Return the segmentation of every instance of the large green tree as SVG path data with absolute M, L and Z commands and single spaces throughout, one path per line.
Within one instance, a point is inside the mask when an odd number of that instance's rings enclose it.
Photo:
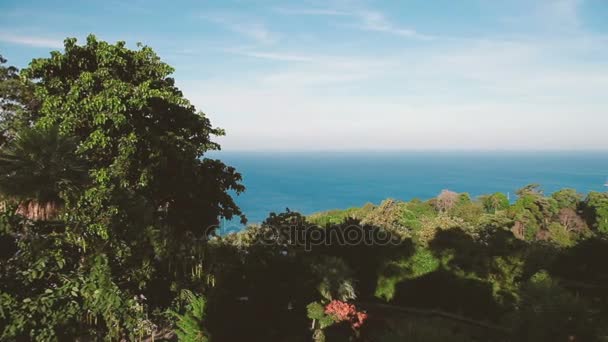
M 51 225 L 19 219 L 12 210 L 6 211 L 0 223 L 3 237 L 10 237 L 10 244 L 17 252 L 2 259 L 0 294 L 0 318 L 6 327 L 2 333 L 3 338 L 63 339 L 78 336 L 103 336 L 109 339 L 148 336 L 169 324 L 161 319 L 168 308 L 175 304 L 180 291 L 187 288 L 201 290 L 203 282 L 201 270 L 205 241 L 222 218 L 244 217 L 230 195 L 244 190 L 239 173 L 217 160 L 204 158 L 205 152 L 220 148 L 211 138 L 223 134 L 222 130 L 213 127 L 208 118 L 185 99 L 170 76 L 174 69 L 162 62 L 150 47 L 138 45 L 136 49 L 128 49 L 124 42 L 109 44 L 89 35 L 85 45 L 78 45 L 76 39 L 65 39 L 65 50 L 52 52 L 49 58 L 34 59 L 21 73 L 17 87 L 31 87 L 35 107 L 23 102 L 10 112 L 10 122 L 22 122 L 37 129 L 57 129 L 59 134 L 74 139 L 74 155 L 88 166 L 88 180 L 82 186 L 58 193 L 65 207 L 59 221 Z M 16 96 L 11 105 L 18 105 L 20 98 Z M 9 144 L 13 138 L 6 134 Z

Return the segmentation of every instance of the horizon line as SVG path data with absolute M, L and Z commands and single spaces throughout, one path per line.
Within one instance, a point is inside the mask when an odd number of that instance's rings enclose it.
M 226 152 L 231 153 L 357 153 L 364 152 L 387 153 L 470 153 L 472 152 L 497 153 L 577 153 L 575 152 L 584 153 L 608 153 L 608 148 L 594 148 L 550 149 L 379 149 L 375 148 L 365 149 L 281 149 L 240 149 L 222 148 L 219 150 L 207 151 L 206 153 L 222 153 Z

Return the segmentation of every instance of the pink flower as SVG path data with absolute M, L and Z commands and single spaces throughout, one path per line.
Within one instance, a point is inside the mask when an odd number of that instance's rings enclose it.
M 367 314 L 363 312 L 359 312 L 354 305 L 342 301 L 334 300 L 325 306 L 325 313 L 333 316 L 340 322 L 346 321 L 350 322 L 353 329 L 357 329 L 361 327 L 367 318 Z

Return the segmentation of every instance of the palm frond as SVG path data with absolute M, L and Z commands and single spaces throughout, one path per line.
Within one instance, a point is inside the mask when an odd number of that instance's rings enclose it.
M 47 217 L 42 211 L 54 212 L 60 204 L 60 192 L 68 188 L 81 185 L 87 180 L 87 165 L 76 156 L 77 139 L 61 135 L 57 127 L 41 128 L 33 127 L 21 131 L 14 139 L 5 144 L 0 152 L 0 194 L 5 197 L 17 200 L 25 203 L 20 209 L 25 213 L 32 211 L 38 212 L 37 216 Z

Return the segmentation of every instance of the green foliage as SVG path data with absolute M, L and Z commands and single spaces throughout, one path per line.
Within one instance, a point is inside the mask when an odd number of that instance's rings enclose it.
M 466 205 L 471 203 L 472 201 L 471 196 L 467 193 L 461 193 L 459 194 L 458 195 L 458 200 L 456 205 Z
M 378 284 L 376 288 L 375 296 L 384 300 L 389 301 L 395 296 L 395 287 L 398 283 L 407 279 L 411 279 L 419 277 L 437 270 L 440 266 L 441 262 L 430 250 L 423 248 L 418 248 L 411 257 L 389 262 L 384 266 L 378 277 Z
M 336 323 L 336 319 L 332 316 L 325 313 L 325 307 L 321 303 L 317 302 L 313 302 L 308 305 L 306 309 L 307 309 L 307 317 L 318 322 L 318 326 L 320 329 L 324 329 Z
M 313 214 L 306 218 L 311 223 L 318 225 L 322 227 L 329 225 L 334 225 L 339 224 L 348 219 L 354 219 L 361 220 L 365 218 L 375 207 L 372 203 L 367 203 L 361 207 L 356 207 L 350 208 L 343 210 L 336 209 Z
M 436 212 L 432 204 L 428 202 L 424 202 L 418 199 L 414 199 L 406 203 L 406 206 L 409 211 L 413 213 L 415 217 L 419 218 L 428 217 L 436 217 Z
M 313 321 L 313 328 L 314 330 L 312 335 L 314 342 L 323 342 L 328 341 L 324 330 L 337 323 L 336 317 L 329 315 L 325 314 L 325 307 L 321 303 L 317 302 L 313 302 L 306 306 L 307 317 Z
M 60 252 L 60 237 L 54 236 L 51 246 L 54 259 L 47 258 L 37 259 L 30 270 L 23 272 L 22 282 L 29 288 L 43 284 L 46 277 L 52 279 L 52 284 L 40 292 L 28 291 L 13 291 L 1 294 L 5 299 L 2 304 L 3 317 L 8 322 L 2 334 L 3 338 L 8 340 L 21 339 L 27 336 L 33 340 L 42 341 L 66 339 L 72 337 L 86 337 L 94 331 L 84 327 L 82 323 L 87 323 L 92 329 L 99 324 L 107 325 L 106 337 L 119 335 L 121 326 L 129 327 L 132 338 L 144 336 L 152 331 L 152 323 L 146 319 L 144 311 L 145 304 L 137 297 L 125 299 L 120 290 L 110 279 L 110 270 L 107 259 L 99 257 L 91 261 L 90 269 L 86 275 L 76 275 L 71 278 L 57 278 L 64 266 Z M 57 334 L 57 327 L 61 327 L 61 334 Z M 79 323 L 80 316 L 85 321 Z
M 361 222 L 361 224 L 371 225 L 385 229 L 388 231 L 396 234 L 405 236 L 410 234 L 411 229 L 405 225 L 407 222 L 407 210 L 405 202 L 388 199 L 383 201 L 380 205 L 370 212 Z
M 565 341 L 569 340 L 582 341 L 592 341 L 599 327 L 588 308 L 588 303 L 583 299 L 565 290 L 545 271 L 537 272 L 522 288 L 522 302 L 518 311 L 514 313 L 513 324 L 517 341 Z
M 578 193 L 573 189 L 562 189 L 555 192 L 551 196 L 557 203 L 557 204 L 560 209 L 564 208 L 577 209 L 582 199 L 582 195 Z
M 597 230 L 599 232 L 603 234 L 608 234 L 608 193 L 590 192 L 585 200 L 584 205 L 584 209 L 585 215 L 590 226 Z
M 437 213 L 432 203 L 420 201 L 420 200 L 415 199 L 410 201 L 405 204 L 405 209 L 402 215 L 401 221 L 404 226 L 408 228 L 415 234 L 422 226 L 422 222 L 427 219 L 432 218 L 437 216 Z
M 476 224 L 481 217 L 484 212 L 484 209 L 480 203 L 473 202 L 469 200 L 460 202 L 449 212 L 453 216 L 458 217 L 469 223 Z
M 559 246 L 564 247 L 568 247 L 573 245 L 574 241 L 570 234 L 562 224 L 555 222 L 551 223 L 548 230 L 550 234 L 550 238 L 552 242 L 553 242 Z
M 438 232 L 456 229 L 466 230 L 471 232 L 474 230 L 472 225 L 466 222 L 462 218 L 442 215 L 436 217 L 422 220 L 420 230 L 414 235 L 414 239 L 419 245 L 426 246 L 435 238 Z
M 529 184 L 517 190 L 516 193 L 518 197 L 523 197 L 528 195 L 535 196 L 541 196 L 543 195 L 543 191 L 540 185 L 541 184 L 532 183 L 534 184 Z
M 2 228 L 0 240 L 15 249 L 2 261 L 0 292 L 5 299 L 2 304 L 4 328 L 1 339 L 71 340 L 76 339 L 136 340 L 170 327 L 163 313 L 172 307 L 182 289 L 200 288 L 206 278 L 202 271 L 206 241 L 221 217 L 243 216 L 229 194 L 243 191 L 240 174 L 220 161 L 204 158 L 205 152 L 220 148 L 211 138 L 223 134 L 223 130 L 212 127 L 208 119 L 186 100 L 170 75 L 174 70 L 162 61 L 151 48 L 139 45 L 136 50 L 127 49 L 124 42 L 110 44 L 89 36 L 84 45 L 78 45 L 75 39 L 66 39 L 64 51 L 52 52 L 50 58 L 35 59 L 21 73 L 19 86 L 31 90 L 32 101 L 3 109 L 6 127 L 2 164 L 2 195 L 48 199 L 55 197 L 63 206 L 62 214 L 53 222 L 31 222 L 27 220 L 12 220 Z M 26 91 L 14 88 L 8 100 L 26 101 Z M 17 87 L 14 75 L 10 73 L 10 85 Z M 88 178 L 81 182 L 82 173 Z
M 30 128 L 21 130 L 16 137 L 8 142 L 0 151 L 0 168 L 3 172 L 0 176 L 0 193 L 19 200 L 35 200 L 39 202 L 50 202 L 59 201 L 61 192 L 72 190 L 85 184 L 87 179 L 87 168 L 84 162 L 78 159 L 75 154 L 77 140 L 71 137 L 62 136 L 59 132 L 57 126 L 52 127 Z
M 23 75 L 37 82 L 35 92 L 42 104 L 36 125 L 45 126 L 57 125 L 62 134 L 75 136 L 79 142 L 78 154 L 90 164 L 93 183 L 88 198 L 94 192 L 96 205 L 91 199 L 80 198 L 74 205 L 96 211 L 95 206 L 116 196 L 143 195 L 156 207 L 168 202 L 178 204 L 169 206 L 166 219 L 172 224 L 181 225 L 196 218 L 204 220 L 203 224 L 217 223 L 217 213 L 228 218 L 241 214 L 225 191 L 232 190 L 241 191 L 240 176 L 218 161 L 199 158 L 207 151 L 217 149 L 218 145 L 210 140 L 213 135 L 222 135 L 224 131 L 212 127 L 208 119 L 194 108 L 176 87 L 173 79 L 169 77 L 174 69 L 161 61 L 151 48 L 142 45 L 138 50 L 126 49 L 124 41 L 113 45 L 89 36 L 85 45 L 78 46 L 75 39 L 66 39 L 64 53 L 53 52 L 51 58 L 33 60 L 29 67 L 22 71 Z
M 507 209 L 509 206 L 509 201 L 506 195 L 502 193 L 496 193 L 489 195 L 481 196 L 480 199 L 484 208 L 487 213 L 493 214 L 499 211 Z
M 313 264 L 313 273 L 317 275 L 320 279 L 318 289 L 322 297 L 329 301 L 335 299 L 343 301 L 353 300 L 357 298 L 354 286 L 353 273 L 347 264 L 342 259 L 335 257 L 325 257 Z
M 182 295 L 187 303 L 185 313 L 181 314 L 175 313 L 177 319 L 176 324 L 177 329 L 175 331 L 179 341 L 188 342 L 205 342 L 209 341 L 209 336 L 204 326 L 205 310 L 206 302 L 204 297 L 195 294 L 188 290 L 184 290 Z
M 558 214 L 558 204 L 556 199 L 544 197 L 538 185 L 530 185 L 517 191 L 519 197 L 513 206 L 509 207 L 509 214 L 513 219 L 521 224 L 524 228 L 524 238 L 530 241 L 535 240 L 540 231 L 548 229 L 550 222 Z
M 33 84 L 26 80 L 20 79 L 18 68 L 11 66 L 5 66 L 6 60 L 0 54 L 0 147 L 8 140 L 14 138 L 16 132 L 29 126 L 39 106 L 39 103 L 33 93 Z
M 429 251 L 425 249 L 418 249 L 414 255 L 409 259 L 405 265 L 411 272 L 410 277 L 412 278 L 419 277 L 434 271 L 437 270 L 440 265 L 440 261 Z

